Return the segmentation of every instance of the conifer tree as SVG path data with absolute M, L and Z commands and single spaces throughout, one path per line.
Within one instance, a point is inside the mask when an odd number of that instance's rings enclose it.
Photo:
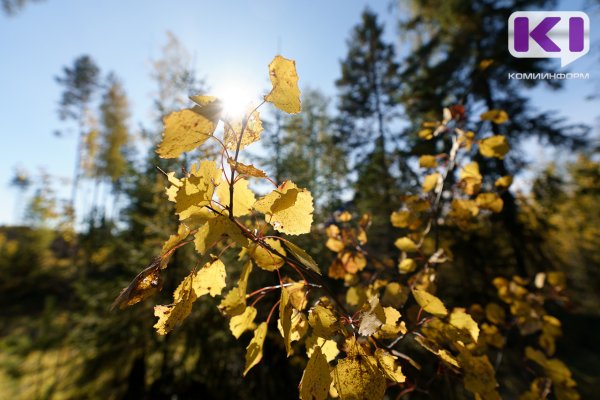
M 341 63 L 341 77 L 336 82 L 339 91 L 340 129 L 342 139 L 348 148 L 352 164 L 358 175 L 355 200 L 358 208 L 363 211 L 368 209 L 373 211 L 374 226 L 385 227 L 381 233 L 372 232 L 372 236 L 380 236 L 378 242 L 382 243 L 381 249 L 390 250 L 389 236 L 384 233 L 386 227 L 389 223 L 389 216 L 397 200 L 393 190 L 398 186 L 391 169 L 393 164 L 390 156 L 393 146 L 393 138 L 392 123 L 398 112 L 397 99 L 401 85 L 399 70 L 393 45 L 385 42 L 383 36 L 383 28 L 372 11 L 364 10 L 360 25 L 355 27 L 348 42 L 348 52 L 346 57 Z

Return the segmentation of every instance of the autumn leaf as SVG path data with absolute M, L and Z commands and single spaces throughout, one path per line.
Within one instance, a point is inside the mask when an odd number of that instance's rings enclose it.
M 230 319 L 229 326 L 232 333 L 234 337 L 239 338 L 245 331 L 254 329 L 254 320 L 257 314 L 257 311 L 254 307 L 248 306 L 241 314 L 234 316 Z
M 240 231 L 238 226 L 225 216 L 218 216 L 211 219 L 198 229 L 198 230 L 194 237 L 195 250 L 202 255 L 212 246 L 224 237 L 228 237 L 242 246 L 248 246 L 248 240 Z
M 292 255 L 292 256 L 304 266 L 317 273 L 321 276 L 321 272 L 315 260 L 304 250 L 293 243 L 287 240 L 283 241 L 284 246 Z
M 292 322 L 291 320 L 293 309 L 290 299 L 289 293 L 285 287 L 281 287 L 281 295 L 279 307 L 280 314 L 279 315 L 279 320 L 281 321 L 284 343 L 288 357 L 292 354 L 291 341 L 291 336 Z
M 313 334 L 325 338 L 329 338 L 338 328 L 338 319 L 330 309 L 320 305 L 317 305 L 311 309 L 309 313 L 309 323 L 313 329 Z
M 417 265 L 414 259 L 408 258 L 404 258 L 406 259 L 401 260 L 398 267 L 401 274 L 407 274 L 412 272 L 416 269 Z
M 240 217 L 249 214 L 255 201 L 254 193 L 248 187 L 249 182 L 244 179 L 239 179 L 234 183 L 233 212 L 234 217 Z M 228 207 L 230 203 L 230 186 L 223 184 L 217 187 L 216 192 L 220 204 L 225 207 Z
M 254 204 L 253 208 L 257 211 L 265 214 L 267 222 L 271 225 L 278 231 L 292 235 L 296 235 L 305 233 L 309 233 L 313 218 L 313 198 L 309 191 L 305 189 L 299 189 L 295 184 L 290 181 L 285 181 L 282 185 L 267 195 L 257 200 Z
M 374 334 L 386 321 L 386 315 L 383 308 L 379 302 L 379 298 L 377 296 L 373 296 L 369 301 L 367 309 L 361 313 L 361 318 L 358 333 L 362 336 L 370 336 Z
M 224 130 L 224 141 L 225 147 L 229 150 L 237 150 L 237 146 L 241 134 L 240 150 L 251 144 L 260 140 L 260 135 L 263 130 L 262 122 L 258 111 L 253 111 L 251 115 L 246 118 L 245 126 L 243 120 L 228 121 L 225 123 Z
M 235 162 L 233 159 L 229 158 L 228 163 L 233 169 L 241 175 L 243 175 L 260 178 L 266 178 L 267 174 L 263 171 L 251 165 L 244 164 L 240 162 Z
M 187 178 L 182 179 L 182 186 L 179 188 L 175 197 L 176 203 L 176 212 L 179 216 L 179 220 L 184 220 L 202 211 L 203 207 L 209 205 L 212 199 L 216 185 L 221 182 L 222 172 L 217 166 L 216 162 L 205 160 L 198 164 L 193 165 Z
M 155 257 L 146 268 L 137 275 L 128 286 L 123 289 L 111 305 L 111 310 L 118 306 L 121 310 L 128 306 L 133 305 L 150 297 L 157 293 L 162 287 L 162 279 L 160 275 L 160 268 L 162 261 L 162 257 Z
M 503 207 L 503 200 L 495 193 L 480 193 L 475 200 L 479 208 L 489 210 L 495 213 L 501 212 Z
M 268 271 L 275 271 L 285 264 L 285 260 L 284 259 L 268 250 L 261 245 L 252 243 L 249 248 L 249 254 L 259 267 Z M 286 253 L 281 244 L 281 241 L 273 238 L 265 238 L 265 243 L 285 257 Z
M 315 346 L 315 347 L 307 365 L 303 373 L 299 389 L 300 399 L 305 400 L 325 400 L 327 396 L 332 380 L 330 373 L 329 365 L 319 346 Z
M 475 356 L 465 349 L 461 349 L 458 359 L 463 370 L 464 374 L 464 382 L 465 388 L 475 395 L 487 400 L 500 400 L 501 398 L 497 391 L 498 384 L 495 377 L 495 372 L 487 356 Z
M 334 383 L 341 400 L 352 400 L 356 399 L 369 400 L 378 400 L 383 399 L 386 387 L 384 377 L 377 366 L 377 362 L 375 358 L 371 356 L 363 356 L 340 359 L 333 371 L 333 375 Z
M 503 176 L 499 178 L 495 181 L 495 186 L 501 189 L 505 189 L 509 188 L 512 184 L 513 180 L 512 176 Z
M 301 111 L 300 91 L 298 85 L 298 76 L 296 70 L 295 61 L 287 59 L 278 55 L 273 60 L 269 66 L 269 73 L 272 85 L 272 89 L 270 93 L 265 96 L 265 100 L 272 103 L 276 107 L 289 114 L 295 114 Z
M 312 335 L 306 338 L 305 344 L 307 351 L 307 357 L 311 357 L 313 353 L 317 346 L 321 348 L 323 354 L 328 362 L 332 362 L 339 354 L 339 350 L 337 344 L 334 340 Z
M 419 166 L 422 168 L 433 168 L 437 167 L 437 163 L 436 156 L 432 155 L 421 155 L 419 159 Z
M 496 135 L 484 139 L 479 142 L 479 150 L 482 155 L 486 157 L 503 159 L 510 149 L 507 141 L 505 136 L 500 135 Z
M 463 167 L 460 172 L 460 179 L 464 185 L 463 189 L 465 193 L 469 195 L 473 195 L 477 193 L 481 186 L 482 181 L 482 177 L 479 171 L 479 164 L 476 162 L 471 162 Z
M 435 173 L 425 176 L 423 183 L 422 188 L 425 193 L 432 191 L 435 189 L 438 183 L 440 177 L 440 173 Z
M 199 270 L 188 275 L 175 291 L 173 296 L 177 302 L 181 295 L 180 291 L 189 286 L 191 287 L 197 299 L 198 298 L 206 294 L 208 294 L 213 297 L 220 295 L 222 291 L 226 286 L 226 270 L 224 265 L 220 259 L 216 258 L 207 263 Z
M 506 111 L 498 109 L 492 109 L 490 110 L 485 112 L 480 115 L 480 119 L 486 121 L 491 121 L 495 123 L 496 124 L 502 124 L 508 121 L 509 117 Z
M 458 329 L 467 330 L 475 342 L 479 341 L 478 340 L 480 330 L 477 324 L 470 315 L 465 312 L 465 309 L 461 308 L 455 308 L 450 315 L 449 323 Z
M 388 352 L 381 348 L 380 348 L 375 351 L 375 357 L 381 369 L 389 380 L 398 383 L 402 383 L 407 379 L 402 372 L 400 365 L 396 362 L 397 358 Z
M 404 322 L 399 320 L 401 316 L 400 312 L 393 307 L 384 307 L 385 318 L 385 322 L 375 334 L 375 337 L 379 339 L 390 339 L 397 338 L 398 336 L 407 332 L 406 326 Z
M 414 288 L 412 291 L 414 297 L 418 304 L 427 312 L 433 315 L 441 317 L 446 316 L 448 312 L 446 308 L 440 299 L 433 295 L 423 290 Z
M 417 246 L 413 240 L 407 237 L 403 237 L 398 239 L 394 243 L 396 247 L 403 251 L 408 252 L 413 252 L 417 251 L 418 247 Z
M 246 294 L 248 278 L 252 270 L 252 261 L 247 261 L 244 266 L 236 287 L 232 288 L 222 300 L 218 307 L 221 312 L 231 317 L 241 314 L 246 308 Z
M 246 358 L 245 368 L 243 373 L 244 377 L 249 371 L 249 370 L 260 362 L 262 358 L 262 354 L 263 346 L 266 336 L 267 330 L 267 322 L 262 322 L 256 329 L 254 332 L 254 336 L 249 344 L 246 349 Z
M 158 147 L 157 152 L 161 158 L 176 158 L 185 152 L 191 151 L 206 141 L 214 133 L 216 126 L 216 121 L 213 121 L 201 115 L 199 106 L 193 108 L 174 112 L 165 117 L 163 121 L 164 127 L 163 137 L 162 141 Z

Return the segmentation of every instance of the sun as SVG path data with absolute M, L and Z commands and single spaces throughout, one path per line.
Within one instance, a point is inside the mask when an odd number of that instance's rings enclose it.
M 223 102 L 223 112 L 227 117 L 234 118 L 242 118 L 251 106 L 256 103 L 257 92 L 252 90 L 249 84 L 242 82 L 229 82 L 215 89 L 215 95 Z

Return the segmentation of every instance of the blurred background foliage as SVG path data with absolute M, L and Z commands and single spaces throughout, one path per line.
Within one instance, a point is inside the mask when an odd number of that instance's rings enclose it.
M 389 214 L 401 204 L 402 196 L 418 192 L 420 176 L 415 163 L 419 155 L 433 153 L 440 144 L 419 140 L 417 133 L 423 121 L 439 119 L 441 107 L 461 104 L 469 117 L 488 109 L 506 109 L 511 122 L 494 128 L 509 138 L 513 150 L 505 160 L 478 159 L 487 180 L 515 174 L 518 188 L 503 193 L 504 211 L 466 231 L 441 224 L 440 239 L 454 260 L 441 269 L 439 295 L 451 305 L 485 304 L 496 295 L 490 281 L 496 276 L 532 276 L 541 271 L 563 271 L 568 279 L 569 301 L 549 302 L 549 310 L 562 320 L 564 335 L 558 342 L 558 356 L 571 368 L 583 398 L 594 398 L 600 367 L 597 333 L 600 329 L 600 150 L 597 136 L 589 135 L 589 127 L 575 125 L 548 112 L 531 109 L 527 91 L 543 81 L 508 81 L 507 72 L 543 72 L 551 69 L 543 59 L 513 59 L 505 50 L 505 22 L 512 11 L 524 7 L 552 8 L 554 1 L 404 0 L 399 32 L 410 49 L 408 56 L 398 57 L 393 45 L 384 41 L 378 17 L 367 9 L 349 37 L 347 57 L 341 61 L 337 99 L 331 99 L 315 88 L 303 89 L 303 113 L 289 117 L 272 110 L 266 124 L 265 149 L 259 156 L 262 165 L 278 183 L 288 178 L 311 191 L 316 201 L 314 231 L 298 240 L 325 270 L 335 256 L 325 248 L 325 228 L 341 210 L 373 215 L 368 248 L 382 259 L 395 257 Z M 183 249 L 174 256 L 161 294 L 118 313 L 108 309 L 118 292 L 160 251 L 161 244 L 178 227 L 172 204 L 164 199 L 165 177 L 158 170 L 179 170 L 201 154 L 193 153 L 178 161 L 158 159 L 152 148 L 160 138 L 162 117 L 187 104 L 187 94 L 207 92 L 208 85 L 192 70 L 189 56 L 173 34 L 168 36 L 161 58 L 153 61 L 155 119 L 134 134 L 129 120 L 128 99 L 117 74 L 106 73 L 85 54 L 64 69 L 56 79 L 65 92 L 59 102 L 61 117 L 79 131 L 72 199 L 59 199 L 52 188 L 65 183 L 49 175 L 17 170 L 11 186 L 27 196 L 22 226 L 0 226 L 0 398 L 43 399 L 99 398 L 110 399 L 215 398 L 295 398 L 305 358 L 298 355 L 286 359 L 281 338 L 267 339 L 263 362 L 242 380 L 245 342 L 233 339 L 214 299 L 202 299 L 182 326 L 162 338 L 154 333 L 153 304 L 166 304 L 177 284 L 196 263 L 193 252 Z M 544 166 L 536 176 L 518 174 L 526 164 L 523 139 L 534 136 L 550 147 L 576 155 Z M 507 346 L 498 371 L 502 394 L 511 399 L 526 383 L 520 357 Z M 81 180 L 95 187 L 86 210 L 73 210 Z M 413 398 L 462 398 L 432 386 L 427 393 L 412 393 Z M 224 253 L 230 283 L 240 274 L 235 254 Z M 18 12 L 26 1 L 2 1 L 6 13 Z M 250 288 L 273 283 L 263 276 L 253 273 Z M 141 147 L 148 152 L 146 157 L 135 156 Z M 82 223 L 74 226 L 75 211 Z

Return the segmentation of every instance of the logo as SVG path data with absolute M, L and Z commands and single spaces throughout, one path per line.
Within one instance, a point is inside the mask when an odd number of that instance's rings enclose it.
M 585 13 L 577 11 L 562 12 L 542 12 L 538 11 L 532 12 L 519 11 L 513 13 L 509 18 L 508 44 L 511 55 L 518 58 L 561 58 L 561 67 L 566 66 L 589 52 L 590 40 L 590 25 L 589 18 Z

